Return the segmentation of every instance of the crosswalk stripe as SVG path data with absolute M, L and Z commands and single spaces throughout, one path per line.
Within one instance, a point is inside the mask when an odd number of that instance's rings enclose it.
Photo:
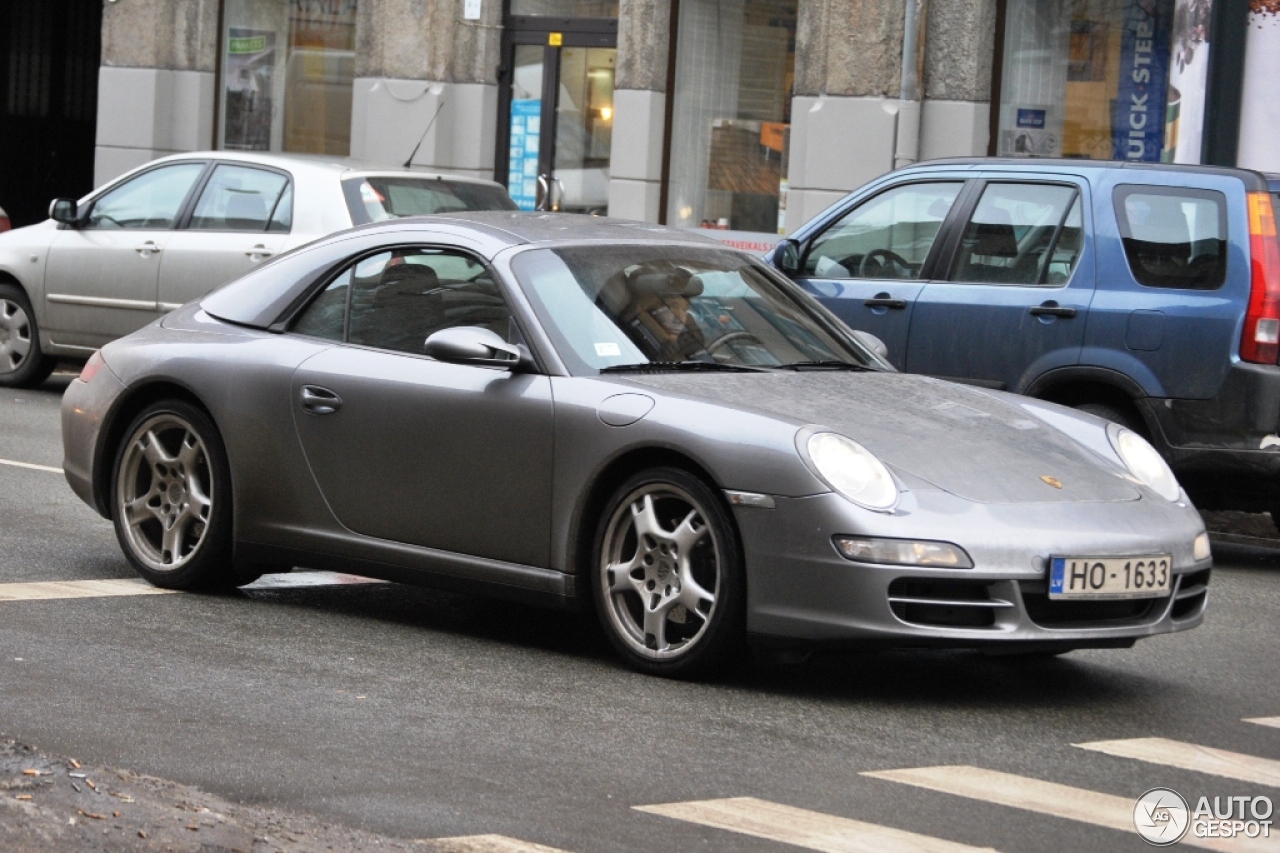
M 1089 824 L 1136 834 L 1134 822 L 1135 798 L 1122 797 L 972 766 L 941 766 L 895 770 L 866 772 L 861 775 Z M 1188 834 L 1181 844 L 1210 850 L 1247 853 L 1277 850 L 1274 839 L 1251 839 L 1242 835 L 1235 838 L 1196 838 Z
M 258 581 L 240 588 L 244 590 L 283 589 L 387 583 L 385 581 L 349 574 L 317 570 L 263 575 Z
M 140 579 L 115 579 L 14 583 L 0 584 L 0 601 L 24 601 L 37 600 L 168 594 L 176 591 L 156 587 Z
M 1244 722 L 1248 722 L 1269 727 L 1280 728 L 1280 717 L 1262 717 L 1258 718 L 1247 718 L 1243 719 Z
M 561 849 L 493 834 L 430 839 L 420 842 L 431 844 L 433 848 L 452 853 L 567 853 Z
M 1280 761 L 1252 756 L 1220 749 L 1162 738 L 1138 738 L 1073 744 L 1079 748 L 1160 765 L 1174 767 L 1236 780 L 1280 788 Z
M 811 811 L 748 797 L 685 802 L 633 807 L 638 810 L 675 819 L 793 845 L 827 853 L 971 853 L 993 849 L 980 848 L 888 827 Z
M 5 459 L 0 459 L 0 465 L 6 465 L 14 467 L 22 468 L 60 474 L 64 473 L 62 468 L 18 461 Z

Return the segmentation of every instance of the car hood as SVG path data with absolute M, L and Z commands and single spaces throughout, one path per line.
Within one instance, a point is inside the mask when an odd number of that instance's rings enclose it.
M 1136 486 L 1082 445 L 1001 396 L 961 385 L 920 376 L 873 372 L 786 371 L 773 373 L 659 374 L 626 377 L 636 383 L 660 391 L 712 400 L 739 408 L 764 412 L 804 425 L 819 425 L 853 438 L 893 468 L 960 497 L 981 503 L 1130 501 L 1142 497 Z

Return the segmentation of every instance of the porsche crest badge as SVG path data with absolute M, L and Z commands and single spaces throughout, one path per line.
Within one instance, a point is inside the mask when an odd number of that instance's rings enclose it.
M 1056 489 L 1063 489 L 1063 483 L 1054 476 L 1044 475 L 1039 478 L 1046 484 Z

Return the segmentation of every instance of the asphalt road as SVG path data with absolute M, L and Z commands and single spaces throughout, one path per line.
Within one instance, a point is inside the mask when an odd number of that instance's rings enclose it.
M 782 837 L 824 850 L 908 849 L 901 837 L 880 841 L 850 820 L 1000 851 L 1135 851 L 1149 849 L 1134 831 L 1094 825 L 1075 813 L 1071 791 L 1047 797 L 1029 781 L 1006 786 L 1032 800 L 1018 808 L 992 801 L 999 786 L 971 771 L 941 771 L 942 787 L 979 779 L 979 799 L 862 774 L 875 771 L 970 766 L 1113 796 L 1126 804 L 1156 785 L 1174 788 L 1194 803 L 1200 796 L 1267 795 L 1280 805 L 1280 728 L 1244 720 L 1280 717 L 1280 559 L 1238 551 L 1217 554 L 1207 623 L 1195 631 L 1144 641 L 1131 650 L 1083 651 L 1035 665 L 962 653 L 896 652 L 825 658 L 794 666 L 753 666 L 715 684 L 674 683 L 634 674 L 620 666 L 596 629 L 576 617 L 472 597 L 383 584 L 267 589 L 222 596 L 178 594 L 0 601 L 0 733 L 49 751 L 193 785 L 235 802 L 264 804 L 403 839 L 496 834 L 570 851 L 733 850 L 783 851 L 797 848 L 758 835 Z M 132 578 L 108 523 L 78 501 L 57 472 L 8 464 L 61 465 L 58 402 L 69 377 L 57 375 L 39 390 L 0 393 L 0 584 Z M 1211 775 L 1212 754 L 1192 748 L 1183 768 L 1081 748 L 1072 744 L 1158 737 L 1270 761 L 1228 759 Z M 709 826 L 722 811 L 700 805 L 657 815 L 635 807 L 743 797 L 808 811 L 808 815 L 751 802 L 739 804 L 736 831 Z M 1166 759 L 1179 749 L 1157 744 Z

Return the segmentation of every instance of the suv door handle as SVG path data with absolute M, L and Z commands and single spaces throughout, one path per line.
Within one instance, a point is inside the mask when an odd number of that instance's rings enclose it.
M 251 259 L 255 261 L 271 257 L 274 253 L 263 244 L 259 243 L 243 253 Z
M 1061 307 L 1056 301 L 1050 300 L 1038 306 L 1034 306 L 1029 309 L 1029 313 L 1034 316 L 1051 316 L 1069 318 L 1075 317 L 1078 313 L 1076 308 L 1070 307 Z
M 152 254 L 157 254 L 161 252 L 161 247 L 157 245 L 154 241 L 149 240 L 138 246 L 134 250 L 145 257 L 148 257 Z
M 882 292 L 864 301 L 864 306 L 869 307 L 883 307 L 896 310 L 906 309 L 907 304 L 906 299 L 894 298 L 887 292 Z
M 301 387 L 300 402 L 303 410 L 311 414 L 321 415 L 334 414 L 343 404 L 337 394 L 323 387 L 311 385 L 305 385 Z

